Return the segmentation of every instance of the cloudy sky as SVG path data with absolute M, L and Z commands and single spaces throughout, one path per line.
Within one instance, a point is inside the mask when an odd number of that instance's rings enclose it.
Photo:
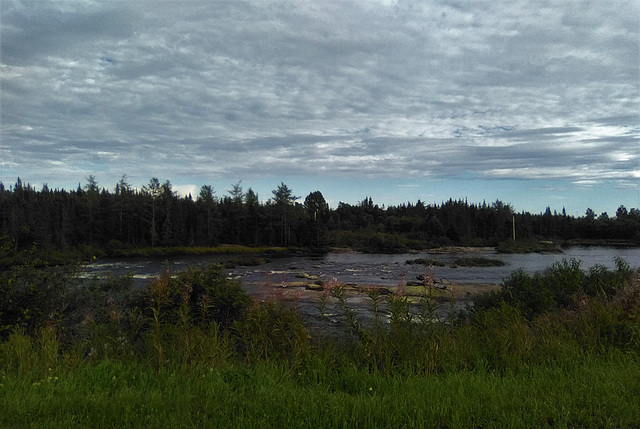
M 239 180 L 246 191 L 250 186 L 265 201 L 282 181 L 301 197 L 319 189 L 334 208 L 339 201 L 355 203 L 370 195 L 378 205 L 466 198 L 471 202 L 503 200 L 519 211 L 543 212 L 547 206 L 581 216 L 587 207 L 614 215 L 617 206 L 640 207 L 640 3 L 635 0 L 554 1 L 538 0 L 455 1 L 354 0 L 184 1 L 2 0 L 0 77 L 1 81 L 0 180 L 10 186 L 18 177 L 36 186 L 74 188 L 92 174 L 101 186 L 111 189 L 124 173 L 132 185 L 142 186 L 152 177 L 170 181 L 178 191 L 196 193 L 202 184 L 211 184 L 221 197 Z

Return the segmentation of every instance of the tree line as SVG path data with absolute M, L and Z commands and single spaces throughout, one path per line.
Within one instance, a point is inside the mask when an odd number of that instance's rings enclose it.
M 211 185 L 203 185 L 197 195 L 178 196 L 169 180 L 163 182 L 154 177 L 140 189 L 132 187 L 124 175 L 112 190 L 99 186 L 94 176 L 90 176 L 76 190 L 50 189 L 45 183 L 40 191 L 18 179 L 15 184 L 7 188 L 0 182 L 0 243 L 18 252 L 35 246 L 45 249 L 69 250 L 84 246 L 97 247 L 109 252 L 120 249 L 163 246 L 215 246 L 221 244 L 298 247 L 326 250 L 329 246 L 346 246 L 372 251 L 400 251 L 446 245 L 495 245 L 513 238 L 514 230 L 517 239 L 610 240 L 640 243 L 640 210 L 619 206 L 614 217 L 604 213 L 597 215 L 589 208 L 581 218 L 553 211 L 548 206 L 544 213 L 515 212 L 512 206 L 500 201 L 479 204 L 450 199 L 440 204 L 408 203 L 396 206 L 379 206 L 368 197 L 356 205 L 341 202 L 335 209 L 331 209 L 320 191 L 311 192 L 304 198 L 295 195 L 284 182 L 274 189 L 269 199 L 263 202 L 251 188 L 245 190 L 240 181 L 219 196 Z

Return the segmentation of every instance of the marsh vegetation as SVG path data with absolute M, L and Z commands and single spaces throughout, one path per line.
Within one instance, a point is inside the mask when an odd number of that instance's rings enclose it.
M 411 293 L 401 282 L 390 294 L 371 287 L 360 294 L 373 316 L 365 320 L 359 318 L 352 297 L 340 281 L 325 282 L 315 292 L 317 317 L 329 319 L 338 329 L 329 331 L 312 330 L 296 308 L 296 297 L 276 292 L 261 299 L 252 298 L 216 264 L 177 272 L 165 271 L 150 279 L 145 288 L 132 288 L 130 276 L 80 281 L 73 268 L 29 263 L 7 268 L 1 273 L 0 352 L 0 426 L 182 427 L 215 426 L 254 427 L 258 425 L 301 427 L 336 426 L 348 421 L 357 426 L 522 427 L 541 426 L 632 427 L 640 420 L 637 370 L 640 357 L 640 277 L 621 259 L 613 270 L 598 266 L 584 271 L 577 261 L 564 261 L 534 275 L 515 271 L 496 292 L 476 298 L 473 307 L 461 312 L 439 295 L 428 272 Z M 450 312 L 437 312 L 442 305 Z

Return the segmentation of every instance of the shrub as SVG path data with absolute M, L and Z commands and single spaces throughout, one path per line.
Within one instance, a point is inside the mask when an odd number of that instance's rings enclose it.
M 537 272 L 531 276 L 520 269 L 515 271 L 504 280 L 501 290 L 485 295 L 481 295 L 474 300 L 474 311 L 478 312 L 500 306 L 502 302 L 519 307 L 523 314 L 529 319 L 546 312 L 556 309 L 570 309 L 575 308 L 577 298 L 581 295 L 589 297 L 601 296 L 606 299 L 611 299 L 631 278 L 632 272 L 628 264 L 620 259 L 616 259 L 616 269 L 612 271 L 602 266 L 596 266 L 586 272 L 581 269 L 579 261 L 573 259 L 556 263 L 542 272 Z
M 248 363 L 254 363 L 258 361 L 271 359 L 288 361 L 291 367 L 298 367 L 310 351 L 309 338 L 296 310 L 281 302 L 268 300 L 258 302 L 253 305 L 242 320 L 237 320 L 233 326 L 233 330 L 237 337 L 239 351 Z
M 227 279 L 218 265 L 212 264 L 204 267 L 191 268 L 178 274 L 174 279 L 168 270 L 157 278 L 150 281 L 147 293 L 147 302 L 151 303 L 151 307 L 157 308 L 166 323 L 176 324 L 181 316 L 182 306 L 186 303 L 189 317 L 194 325 L 203 326 L 216 322 L 224 329 L 232 325 L 234 321 L 240 319 L 252 303 L 252 299 L 242 288 L 238 282 Z
M 78 294 L 77 301 L 83 303 L 81 312 L 75 316 L 75 325 L 70 326 L 77 331 L 76 338 L 86 340 L 86 354 L 93 359 L 110 358 L 133 358 L 146 355 L 159 368 L 169 361 L 183 363 L 199 360 L 212 363 L 227 360 L 230 349 L 227 330 L 237 320 L 241 319 L 253 301 L 236 281 L 228 280 L 218 265 L 213 264 L 205 267 L 190 268 L 174 276 L 167 270 L 157 277 L 149 280 L 145 289 L 133 288 L 131 276 L 94 279 Z
M 22 265 L 9 267 L 0 273 L 0 339 L 6 339 L 15 328 L 19 328 L 29 335 L 34 333 L 44 326 L 58 323 L 63 317 L 67 310 L 66 299 L 70 284 L 75 277 L 76 267 L 71 265 L 63 266 L 38 266 L 38 261 L 34 260 Z

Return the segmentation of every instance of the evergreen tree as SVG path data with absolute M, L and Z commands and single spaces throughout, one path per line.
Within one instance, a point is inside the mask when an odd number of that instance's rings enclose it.
M 85 194 L 88 207 L 89 211 L 89 238 L 90 236 L 89 242 L 92 243 L 94 242 L 94 220 L 93 218 L 95 206 L 97 205 L 98 195 L 99 190 L 98 187 L 97 182 L 94 176 L 90 175 L 87 179 L 87 182 L 84 187 Z
M 319 249 L 326 245 L 326 236 L 327 228 L 325 224 L 329 216 L 329 207 L 320 191 L 316 191 L 311 193 L 305 198 L 304 205 L 306 209 L 308 218 L 307 225 L 308 236 L 305 245 L 314 247 Z
M 205 230 L 206 238 L 205 242 L 207 245 L 211 245 L 215 243 L 214 234 L 215 236 L 214 210 L 215 212 L 215 193 L 211 185 L 203 185 L 198 196 L 198 202 L 203 209 L 205 216 Z
M 287 246 L 289 243 L 291 229 L 288 223 L 288 219 L 292 211 L 291 209 L 295 201 L 301 197 L 293 196 L 292 190 L 282 182 L 277 189 L 272 191 L 273 197 L 272 201 L 275 207 L 280 220 L 279 230 L 280 230 L 279 238 L 280 244 Z
M 152 177 L 149 183 L 143 187 L 143 193 L 149 197 L 151 202 L 151 218 L 149 231 L 150 235 L 151 246 L 154 247 L 156 242 L 158 241 L 158 234 L 156 228 L 156 211 L 157 201 L 161 194 L 161 186 L 159 181 L 157 177 Z

